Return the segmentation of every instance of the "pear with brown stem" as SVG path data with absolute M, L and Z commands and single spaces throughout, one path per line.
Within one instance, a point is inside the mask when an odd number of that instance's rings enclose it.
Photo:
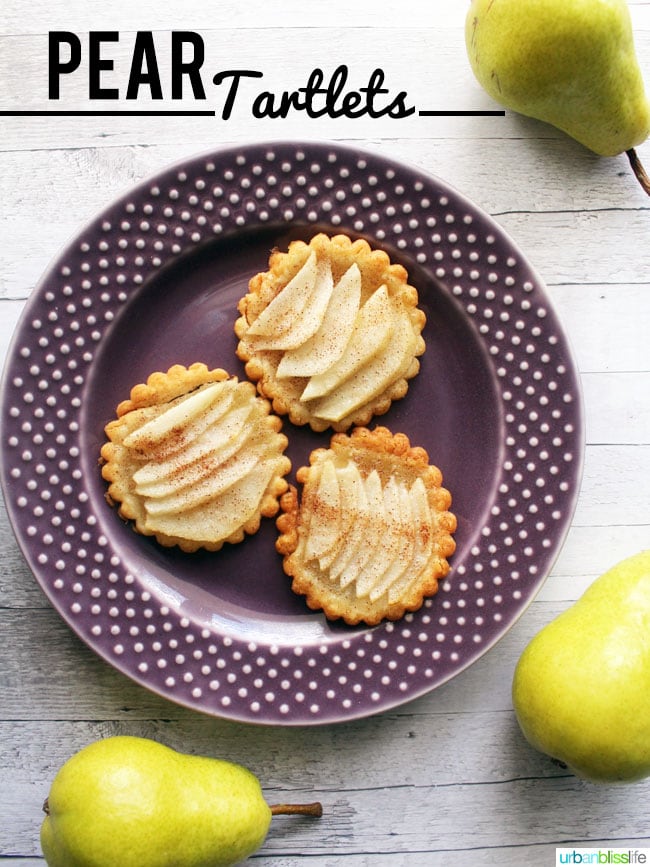
M 41 829 L 41 845 L 48 867 L 220 867 L 236 864 L 255 852 L 264 842 L 273 816 L 284 813 L 319 817 L 322 813 L 321 803 L 269 806 L 264 799 L 258 779 L 246 767 L 219 759 L 183 754 L 146 738 L 116 736 L 91 743 L 70 758 L 58 771 L 44 805 L 46 816 Z
M 476 78 L 489 95 L 500 104 L 521 114 L 547 122 L 560 129 L 598 155 L 613 156 L 625 153 L 641 186 L 650 196 L 650 182 L 635 150 L 650 135 L 650 109 L 635 49 L 631 19 L 626 0 L 472 0 L 466 18 L 465 37 L 468 56 Z

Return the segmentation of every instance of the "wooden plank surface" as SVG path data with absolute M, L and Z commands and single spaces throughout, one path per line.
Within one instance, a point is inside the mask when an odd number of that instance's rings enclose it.
M 142 688 L 98 658 L 60 619 L 31 575 L 2 507 L 0 522 L 0 862 L 15 867 L 43 865 L 38 839 L 42 803 L 55 771 L 74 750 L 97 738 L 123 732 L 156 738 L 182 750 L 240 760 L 258 774 L 269 798 L 321 798 L 326 814 L 318 824 L 277 820 L 255 863 L 277 867 L 413 867 L 417 865 L 551 865 L 558 845 L 650 847 L 650 781 L 622 787 L 595 786 L 581 781 L 525 744 L 513 716 L 509 690 L 514 666 L 527 641 L 612 564 L 650 544 L 650 202 L 631 175 L 625 157 L 599 159 L 551 127 L 510 113 L 503 117 L 307 119 L 298 113 L 276 121 L 252 117 L 248 88 L 230 118 L 68 118 L 2 117 L 0 126 L 0 359 L 7 357 L 21 312 L 45 269 L 64 244 L 115 197 L 174 162 L 230 143 L 278 139 L 337 140 L 414 165 L 449 182 L 492 216 L 506 230 L 541 275 L 570 340 L 581 375 L 587 428 L 583 483 L 568 537 L 538 597 L 504 638 L 474 665 L 437 690 L 391 711 L 348 723 L 304 728 L 255 727 L 192 712 Z M 161 68 L 167 72 L 169 35 L 173 29 L 195 30 L 203 35 L 210 69 L 260 69 L 270 90 L 301 86 L 311 68 L 346 63 L 357 85 L 376 67 L 383 68 L 392 91 L 405 90 L 416 107 L 476 111 L 496 108 L 473 80 L 466 58 L 462 33 L 466 4 L 453 0 L 310 4 L 269 0 L 185 3 L 70 0 L 4 0 L 0 14 L 0 110 L 47 108 L 47 32 L 56 29 L 74 31 L 85 41 L 89 30 L 118 30 L 122 36 L 113 53 L 120 87 L 137 30 L 152 30 L 160 47 Z M 630 4 L 642 69 L 650 82 L 650 5 L 639 0 Z M 82 74 L 65 82 L 63 108 L 84 106 L 87 82 Z M 210 107 L 220 110 L 223 92 L 212 89 Z M 638 150 L 650 167 L 650 144 Z

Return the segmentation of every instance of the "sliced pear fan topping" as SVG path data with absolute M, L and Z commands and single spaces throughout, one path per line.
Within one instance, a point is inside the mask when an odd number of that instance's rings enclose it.
M 350 480 L 341 482 L 341 499 L 343 514 L 350 516 L 346 524 L 347 531 L 342 536 L 341 544 L 330 551 L 330 557 L 321 560 L 319 564 L 324 570 L 329 568 L 329 575 L 333 578 L 343 576 L 347 567 L 354 563 L 358 563 L 360 559 L 360 548 L 364 546 L 364 539 L 360 534 L 349 531 L 357 523 L 362 523 L 366 526 L 370 527 L 370 512 L 366 490 L 368 486 L 364 482 L 358 469 L 354 463 L 350 463 L 349 470 Z
M 153 455 L 160 459 L 182 449 L 228 410 L 232 404 L 236 384 L 233 380 L 209 385 L 180 399 L 166 410 L 163 415 L 158 415 L 135 430 L 125 438 L 124 443 L 127 447 Z
M 149 518 L 147 524 L 152 531 L 170 536 L 188 536 L 188 527 L 192 535 L 189 538 L 215 538 L 225 539 L 250 519 L 259 508 L 260 501 L 277 467 L 277 457 L 256 464 L 253 469 L 240 479 L 237 485 L 232 485 L 222 493 L 201 506 L 191 508 L 187 511 L 161 515 Z
M 339 482 L 336 471 L 332 462 L 327 462 L 323 465 L 317 489 L 312 504 L 313 511 L 312 522 L 315 532 L 310 532 L 307 537 L 305 557 L 309 560 L 321 558 L 332 548 L 339 538 L 341 525 L 340 514 L 340 495 Z
M 322 322 L 333 291 L 333 279 L 329 262 L 318 262 L 316 255 L 313 251 L 305 264 L 295 276 L 263 311 L 247 332 L 256 338 L 255 345 L 257 349 L 276 350 L 290 350 L 301 346 L 317 332 Z
M 194 483 L 204 476 L 215 471 L 237 451 L 243 446 L 248 437 L 247 422 L 253 411 L 253 406 L 246 405 L 234 408 L 216 424 L 194 439 L 182 453 L 174 455 L 166 461 L 157 461 L 151 460 L 134 473 L 133 479 L 136 484 L 136 492 L 142 496 L 155 497 L 164 497 L 181 487 Z
M 356 541 L 354 557 L 346 563 L 345 568 L 338 574 L 334 571 L 330 570 L 330 576 L 334 578 L 338 577 L 341 588 L 345 588 L 355 582 L 380 544 L 385 518 L 381 480 L 377 471 L 373 470 L 367 478 L 361 481 L 365 496 L 362 504 L 362 508 L 356 516 L 356 529 L 351 535 Z
M 323 611 L 329 620 L 341 619 L 349 625 L 364 623 L 373 627 L 385 619 L 395 620 L 421 607 L 438 592 L 439 580 L 447 576 L 451 567 L 448 559 L 455 549 L 456 516 L 450 511 L 451 493 L 442 486 L 442 471 L 430 462 L 428 453 L 422 446 L 412 446 L 406 434 L 383 427 L 356 426 L 349 435 L 340 432 L 333 435 L 328 448 L 316 448 L 309 454 L 309 463 L 296 470 L 296 483 L 302 486 L 302 497 L 295 485 L 281 498 L 276 549 L 283 557 L 283 569 L 292 579 L 292 591 L 305 597 L 309 609 Z
M 346 376 L 339 386 L 334 386 L 322 397 L 312 402 L 312 411 L 319 417 L 336 423 L 370 400 L 381 394 L 387 384 L 406 374 L 412 360 L 417 340 L 410 326 L 407 315 L 401 312 L 396 319 L 388 323 L 387 338 L 374 346 L 375 350 L 366 362 L 357 368 L 354 376 Z
M 254 515 L 281 458 L 280 435 L 267 424 L 268 415 L 252 389 L 231 380 L 208 385 L 159 408 L 159 413 L 131 432 L 122 442 L 138 461 L 133 477 L 134 492 L 142 498 L 146 517 L 145 527 L 149 532 L 194 539 L 226 538 Z
M 376 290 L 364 305 L 356 312 L 352 321 L 352 333 L 340 356 L 327 370 L 316 376 L 312 376 L 302 394 L 302 400 L 309 400 L 320 397 L 329 393 L 359 370 L 384 349 L 390 339 L 392 324 L 391 306 L 386 287 L 383 286 Z
M 309 405 L 314 415 L 327 421 L 337 422 L 383 392 L 390 383 L 405 373 L 415 352 L 417 339 L 412 327 L 408 312 L 392 299 L 385 284 L 378 286 L 362 304 L 362 280 L 359 266 L 354 262 L 335 283 L 328 257 L 320 258 L 312 251 L 300 270 L 273 299 L 248 329 L 244 339 L 251 350 L 274 350 L 282 352 L 277 368 L 277 379 L 303 378 L 305 382 L 300 399 Z
M 341 463 L 327 458 L 322 465 L 318 482 L 309 505 L 309 524 L 306 528 L 304 555 L 306 563 L 317 560 L 319 569 L 326 573 L 329 580 L 343 588 L 354 583 L 356 597 L 375 603 L 386 594 L 391 603 L 417 584 L 429 563 L 433 547 L 433 517 L 424 483 L 420 478 L 408 481 L 392 474 L 384 485 L 377 471 L 373 469 L 364 479 L 353 462 Z
M 319 567 L 324 570 L 331 569 L 333 573 L 338 567 L 338 561 L 342 554 L 342 546 L 336 543 L 340 538 L 346 539 L 351 537 L 352 525 L 355 515 L 359 513 L 363 503 L 360 499 L 360 495 L 363 490 L 363 483 L 358 468 L 351 462 L 338 470 L 339 498 L 340 512 L 339 516 L 338 535 L 327 552 L 319 557 Z
M 286 334 L 291 327 L 294 317 L 305 309 L 314 289 L 317 273 L 317 261 L 315 253 L 312 253 L 303 266 L 294 277 L 263 311 L 248 329 L 248 335 L 262 338 Z
M 296 348 L 285 352 L 279 364 L 277 374 L 279 378 L 296 376 L 303 377 L 324 373 L 341 357 L 355 326 L 355 315 L 360 303 L 361 287 L 361 275 L 357 265 L 353 264 L 333 287 L 330 300 L 318 329 L 308 340 Z

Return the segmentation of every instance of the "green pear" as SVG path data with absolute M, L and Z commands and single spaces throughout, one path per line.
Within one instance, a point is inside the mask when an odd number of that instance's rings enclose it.
M 265 840 L 273 814 L 288 812 L 321 815 L 320 804 L 267 806 L 257 777 L 244 767 L 219 759 L 183 754 L 149 739 L 126 736 L 115 736 L 91 743 L 70 758 L 56 774 L 44 807 L 46 814 L 41 830 L 41 847 L 49 867 L 223 867 L 237 863 L 257 850 Z
M 633 148 L 646 140 L 650 132 L 650 109 L 636 55 L 630 16 L 626 0 L 472 0 L 466 19 L 465 34 L 467 53 L 475 76 L 484 89 L 500 104 L 517 112 L 549 123 L 563 131 L 597 154 L 605 157 L 626 153 L 643 188 L 650 194 L 650 185 Z
M 577 602 L 540 631 L 526 647 L 515 669 L 512 688 L 513 703 L 517 719 L 526 738 L 535 748 L 563 762 L 581 777 L 598 782 L 619 782 L 639 780 L 650 775 L 650 550 L 646 550 L 619 563 L 593 582 Z

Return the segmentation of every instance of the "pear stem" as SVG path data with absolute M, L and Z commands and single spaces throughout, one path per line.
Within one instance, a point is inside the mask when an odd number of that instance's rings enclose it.
M 650 180 L 634 148 L 630 148 L 626 153 L 634 173 L 639 183 L 648 196 L 650 196 Z
M 322 803 L 317 802 L 306 804 L 278 804 L 270 806 L 271 815 L 302 815 L 320 818 L 323 813 Z M 49 803 L 47 797 L 43 804 L 43 812 L 49 815 Z
M 271 814 L 276 815 L 284 814 L 285 815 L 304 815 L 318 818 L 322 816 L 323 812 L 322 805 L 318 802 L 307 804 L 278 804 L 270 806 Z

